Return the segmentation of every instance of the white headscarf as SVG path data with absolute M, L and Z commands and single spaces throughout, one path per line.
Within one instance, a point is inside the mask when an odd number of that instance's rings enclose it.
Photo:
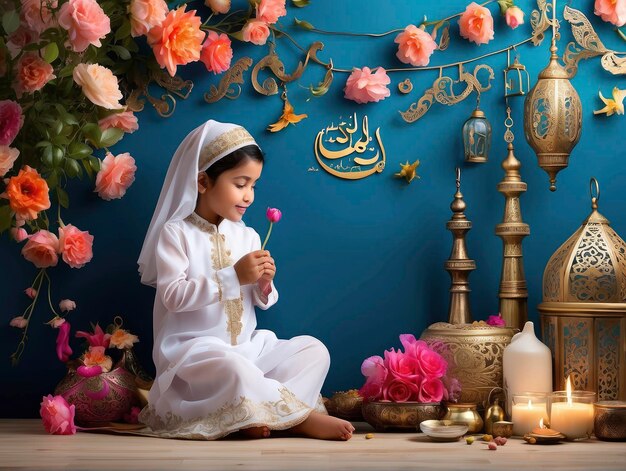
M 242 126 L 210 120 L 194 130 L 181 142 L 170 163 L 166 176 L 138 261 L 141 282 L 147 285 L 156 286 L 156 269 L 155 252 L 161 230 L 166 222 L 184 219 L 194 211 L 198 194 L 197 175 L 225 156 L 238 149 L 248 145 L 257 145 L 251 135 Z

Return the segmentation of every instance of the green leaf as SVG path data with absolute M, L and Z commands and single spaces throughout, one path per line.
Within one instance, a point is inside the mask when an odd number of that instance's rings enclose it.
M 58 78 L 63 78 L 67 77 L 72 76 L 74 68 L 75 68 L 75 64 L 70 63 L 68 65 L 61 69 L 58 75 Z
M 498 0 L 497 2 L 500 8 L 501 15 L 505 15 L 507 9 L 513 6 L 514 6 L 514 0 Z
M 96 172 L 100 171 L 101 165 L 101 163 L 99 159 L 91 155 L 88 159 L 89 164 L 91 168 L 94 172 Z
M 38 142 L 35 146 L 37 148 L 43 147 L 47 147 L 51 146 L 51 142 L 47 141 L 43 141 Z
M 53 168 L 52 146 L 51 145 L 44 148 L 42 156 L 42 162 L 45 166 L 49 168 Z
M 294 17 L 294 21 L 295 25 L 307 30 L 312 30 L 316 28 L 310 23 L 306 21 L 300 20 Z
M 59 203 L 62 207 L 66 209 L 69 208 L 69 197 L 67 193 L 63 188 L 57 186 L 56 190 Z
M 2 16 L 2 24 L 3 28 L 7 35 L 13 33 L 18 29 L 20 24 L 20 20 L 19 15 L 16 10 L 10 10 L 5 12 Z
M 61 148 L 56 146 L 52 146 L 52 156 L 53 166 L 56 167 L 60 166 L 60 165 L 64 159 L 64 149 Z
M 66 159 L 65 162 L 64 167 L 66 172 L 68 176 L 72 178 L 82 176 L 82 170 L 80 164 L 75 160 L 70 159 Z
M 310 1 L 308 0 L 292 0 L 292 4 L 297 7 L 302 8 L 308 5 L 309 5 Z
M 87 139 L 93 143 L 93 145 L 99 147 L 102 134 L 100 127 L 95 123 L 89 123 L 82 127 L 82 131 L 86 139 Z
M 132 57 L 131 56 L 130 52 L 125 48 L 121 46 L 117 45 L 111 45 L 110 48 L 118 55 L 120 59 L 124 60 L 128 60 Z
M 9 204 L 0 206 L 0 233 L 2 233 L 11 227 L 12 219 L 12 212 Z
M 115 128 L 108 128 L 102 132 L 101 138 L 99 142 L 99 148 L 106 147 L 110 147 L 117 143 L 123 137 L 124 133 L 121 129 Z
M 115 34 L 115 40 L 118 41 L 130 36 L 131 32 L 131 25 L 130 21 L 126 18 L 123 22 L 121 26 L 117 30 Z
M 68 151 L 70 157 L 77 159 L 82 159 L 87 157 L 91 155 L 92 151 L 91 147 L 82 143 L 74 142 L 70 144 Z
M 46 180 L 50 189 L 53 189 L 57 187 L 58 183 L 58 174 L 56 171 L 52 171 L 48 177 L 47 176 Z
M 44 48 L 43 57 L 43 59 L 50 64 L 55 61 L 58 57 L 59 56 L 59 52 L 58 45 L 53 42 L 49 44 Z

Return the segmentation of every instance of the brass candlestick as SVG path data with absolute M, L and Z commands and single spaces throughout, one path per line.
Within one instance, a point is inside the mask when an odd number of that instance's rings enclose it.
M 476 262 L 468 257 L 465 240 L 465 235 L 472 228 L 472 223 L 466 217 L 464 213 L 466 206 L 460 188 L 460 169 L 456 168 L 456 192 L 450 207 L 454 214 L 446 224 L 446 228 L 452 232 L 453 238 L 452 250 L 449 258 L 444 264 L 445 270 L 449 272 L 451 279 L 449 314 L 449 324 L 463 324 L 471 322 L 471 310 L 469 300 L 470 289 L 468 279 L 471 272 L 476 269 Z
M 508 327 L 522 329 L 527 320 L 527 305 L 528 293 L 523 266 L 522 243 L 523 238 L 530 234 L 529 226 L 522 221 L 519 195 L 527 191 L 527 184 L 521 180 L 520 172 L 521 162 L 515 157 L 513 142 L 514 136 L 511 130 L 513 124 L 510 107 L 507 107 L 507 117 L 505 121 L 506 131 L 503 139 L 508 143 L 508 153 L 501 165 L 505 172 L 505 177 L 497 186 L 497 190 L 505 196 L 505 205 L 503 222 L 496 225 L 495 234 L 503 239 L 503 261 L 499 293 L 500 303 L 499 302 L 500 312 Z

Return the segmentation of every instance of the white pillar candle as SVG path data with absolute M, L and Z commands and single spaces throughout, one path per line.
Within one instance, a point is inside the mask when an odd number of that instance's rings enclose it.
M 525 404 L 521 403 L 517 404 L 513 404 L 512 409 L 513 435 L 522 436 L 530 432 L 535 428 L 539 426 L 541 420 L 543 419 L 544 423 L 548 423 L 548 417 L 545 403 L 533 404 L 531 399 Z
M 551 418 L 550 425 L 551 429 L 559 431 L 569 439 L 587 438 L 593 430 L 593 404 L 574 402 L 556 402 L 551 405 Z

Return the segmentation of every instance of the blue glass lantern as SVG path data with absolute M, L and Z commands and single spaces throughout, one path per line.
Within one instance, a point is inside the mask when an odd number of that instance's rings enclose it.
M 477 163 L 482 163 L 487 162 L 491 144 L 492 128 L 484 113 L 477 104 L 476 108 L 472 113 L 469 119 L 465 120 L 462 130 L 464 149 L 465 161 Z

